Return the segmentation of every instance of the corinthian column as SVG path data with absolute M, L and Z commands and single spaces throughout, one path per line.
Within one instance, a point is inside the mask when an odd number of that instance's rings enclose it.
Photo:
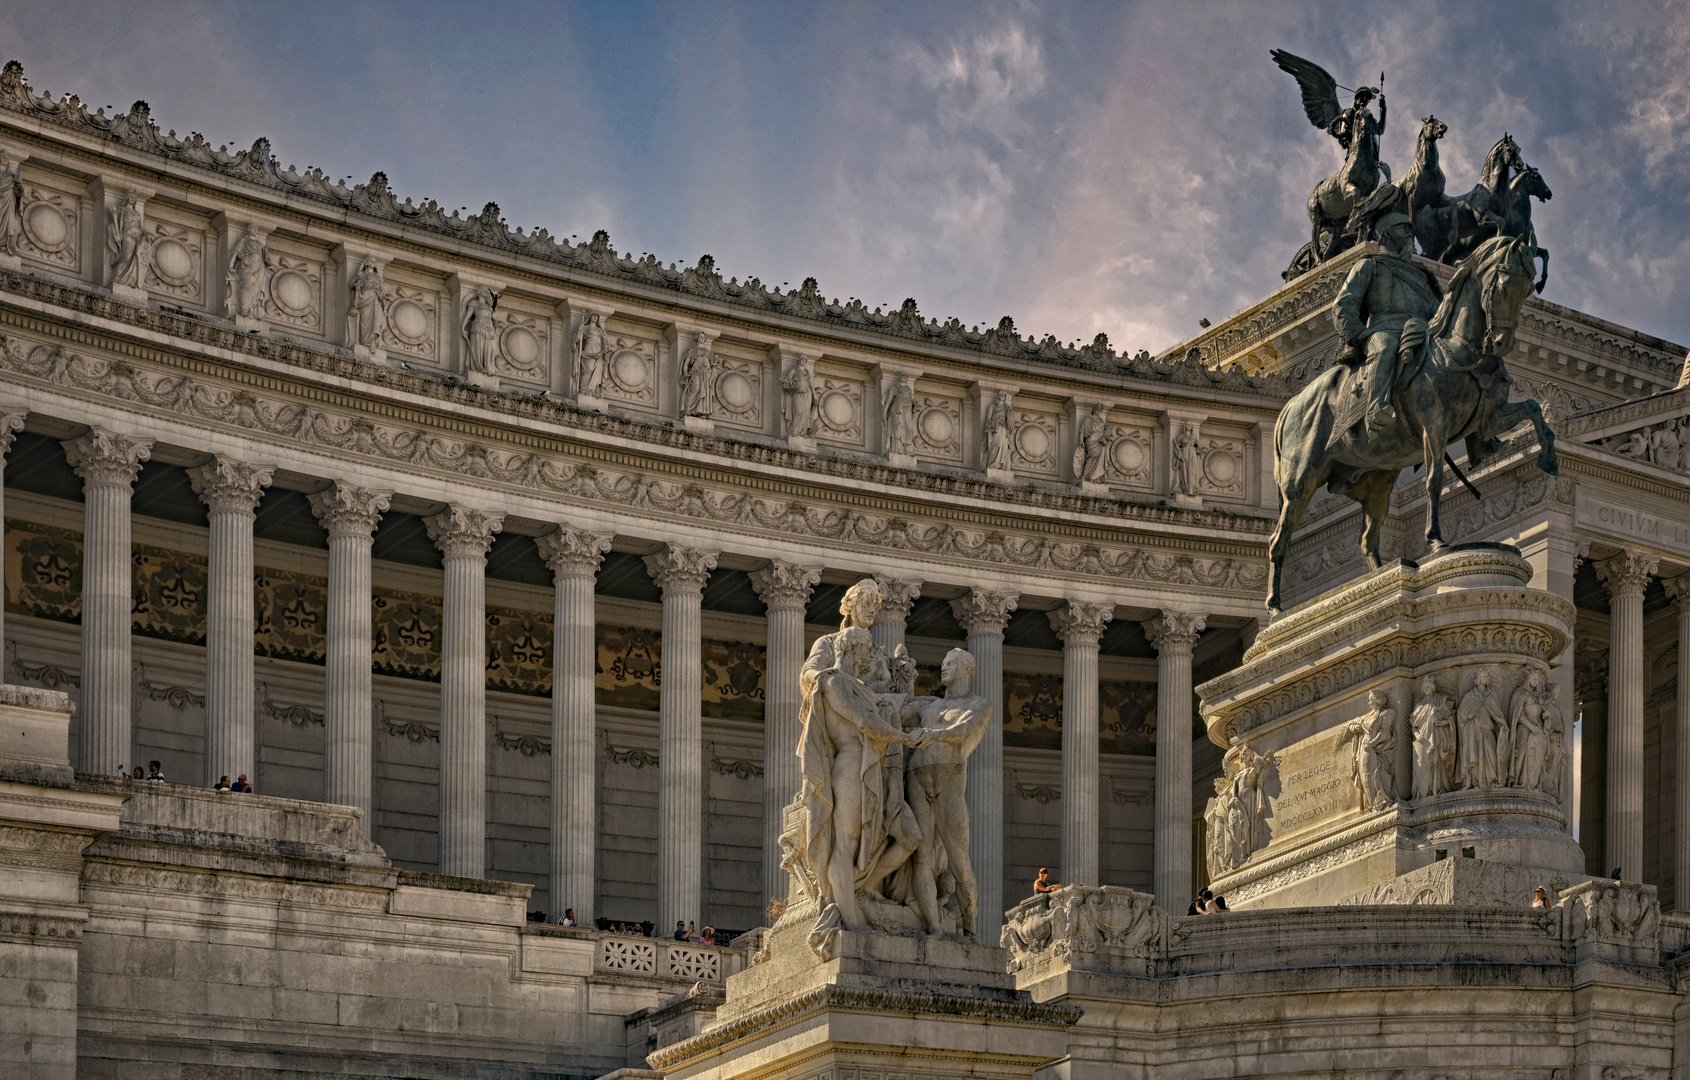
M 701 591 L 720 552 L 671 546 L 645 559 L 648 571 L 662 590 L 662 623 L 659 737 L 660 784 L 658 807 L 658 840 L 659 930 L 667 935 L 677 920 L 702 920 L 703 778 L 701 718 Z
M 1099 882 L 1099 720 L 1098 643 L 1106 623 L 1113 617 L 1112 605 L 1069 601 L 1066 607 L 1047 614 L 1053 628 L 1064 644 L 1064 670 L 1062 730 L 1063 777 L 1062 786 L 1061 880 L 1066 884 L 1096 886 Z
M 486 555 L 505 515 L 455 506 L 427 520 L 428 534 L 443 554 L 444 582 L 441 685 L 440 768 L 439 873 L 480 879 L 485 873 L 486 744 L 485 723 L 486 652 L 485 573 Z
M 1599 578 L 1608 585 L 1610 596 L 1610 622 L 1606 839 L 1606 859 L 1629 881 L 1643 880 L 1643 746 L 1644 742 L 1643 713 L 1645 682 L 1643 632 L 1643 591 L 1659 565 L 1656 557 L 1629 549 L 1594 565 Z
M 875 574 L 875 579 L 882 589 L 883 602 L 878 615 L 871 628 L 871 633 L 876 644 L 882 647 L 890 657 L 898 645 L 904 645 L 907 619 L 914 601 L 919 598 L 922 582 L 918 580 L 897 580 Z
M 783 807 L 797 794 L 800 783 L 798 751 L 798 718 L 801 701 L 798 674 L 805 659 L 804 616 L 812 588 L 819 580 L 821 568 L 774 561 L 767 568 L 751 573 L 751 581 L 767 608 L 766 660 L 765 667 L 763 886 L 764 899 L 784 899 L 787 893 L 787 873 L 782 869 L 779 842 Z
M 1676 601 L 1678 617 L 1678 665 L 1676 707 L 1676 765 L 1673 866 L 1674 870 L 1673 910 L 1690 912 L 1690 575 L 1682 575 L 1663 582 L 1667 592 Z
M 257 781 L 254 709 L 254 574 L 253 533 L 254 511 L 272 477 L 274 466 L 244 463 L 217 456 L 210 464 L 188 471 L 192 487 L 208 508 L 209 530 L 205 691 L 205 734 L 204 783 L 210 787 L 222 776 L 248 775 Z
M 366 837 L 372 832 L 372 610 L 371 551 L 374 531 L 390 503 L 391 491 L 362 489 L 337 481 L 331 488 L 308 496 L 311 509 L 328 534 L 329 568 L 325 684 L 325 799 L 331 803 L 356 806 L 361 810 L 360 828 Z
M 1004 908 L 1003 895 L 1003 735 L 1004 713 L 1003 684 L 1003 632 L 1018 601 L 1018 594 L 971 590 L 969 596 L 951 601 L 952 612 L 967 634 L 967 649 L 976 661 L 975 693 L 985 698 L 991 706 L 991 719 L 984 736 L 968 762 L 966 796 L 970 820 L 970 859 L 979 895 L 976 936 L 986 943 L 998 941 Z
M 80 438 L 63 443 L 68 460 L 84 483 L 85 499 L 80 717 L 78 770 L 111 776 L 128 762 L 131 751 L 131 650 L 132 572 L 131 493 L 142 462 L 149 458 L 153 440 L 128 437 L 96 427 Z
M 1191 828 L 1192 786 L 1191 744 L 1192 648 L 1205 626 L 1206 615 L 1165 611 L 1161 615 L 1142 624 L 1149 642 L 1158 651 L 1157 715 L 1154 859 L 1154 893 L 1158 904 L 1171 911 L 1176 910 L 1177 900 L 1190 891 L 1192 879 Z
M 592 926 L 595 913 L 597 799 L 595 757 L 595 662 L 596 658 L 595 579 L 604 553 L 610 549 L 613 533 L 578 530 L 561 524 L 557 532 L 537 538 L 538 551 L 554 574 L 554 640 L 553 644 L 550 904 L 557 920 L 567 908 L 574 908 L 578 926 Z
M 0 407 L 0 552 L 4 552 L 4 502 L 4 473 L 5 459 L 15 438 L 15 434 L 24 424 L 28 411 L 21 408 Z M 0 603 L 0 655 L 3 655 L 4 639 L 4 605 Z M 0 595 L 4 595 L 4 561 L 0 558 Z M 0 683 L 5 681 L 5 673 L 0 672 Z

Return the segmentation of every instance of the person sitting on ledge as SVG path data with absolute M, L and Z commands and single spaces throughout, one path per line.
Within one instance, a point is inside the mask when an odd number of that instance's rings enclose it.
M 162 771 L 161 762 L 157 760 L 154 760 L 149 763 L 149 770 L 148 775 L 144 778 L 148 781 L 159 782 L 165 782 L 165 776 Z
M 678 920 L 676 924 L 676 928 L 673 936 L 675 941 L 686 941 L 688 937 L 685 920 Z
M 1533 899 L 1530 906 L 1534 909 L 1547 909 L 1553 906 L 1548 899 L 1546 889 L 1542 887 L 1538 887 L 1535 891 Z
M 567 927 L 573 927 L 577 926 L 575 914 L 572 908 L 567 908 L 559 922 L 559 925 Z
M 1048 876 L 1048 868 L 1040 867 L 1033 886 L 1035 893 L 1052 893 L 1061 888 L 1060 883 L 1049 881 Z

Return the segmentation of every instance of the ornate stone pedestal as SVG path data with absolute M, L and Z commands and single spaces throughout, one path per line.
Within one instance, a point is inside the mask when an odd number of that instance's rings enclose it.
M 1449 551 L 1418 566 L 1405 562 L 1382 569 L 1280 617 L 1261 633 L 1238 669 L 1197 688 L 1211 740 L 1229 749 L 1205 817 L 1205 846 L 1212 886 L 1235 908 L 1332 904 L 1444 859 L 1470 858 L 1515 867 L 1548 881 L 1582 881 L 1582 853 L 1570 835 L 1563 806 L 1571 745 L 1571 705 L 1557 698 L 1547 672 L 1571 636 L 1572 604 L 1530 586 L 1531 567 L 1511 546 L 1481 545 Z
M 727 997 L 713 1025 L 697 1036 L 654 1052 L 648 1060 L 667 1077 L 720 1079 L 753 1074 L 761 1078 L 832 1076 L 886 1076 L 1026 1078 L 1067 1053 L 1067 1029 L 1079 1019 L 1082 1010 L 1068 1005 L 1036 1003 L 1015 988 L 1007 950 L 951 940 L 848 931 L 838 933 L 832 958 L 824 960 L 808 944 L 815 908 L 807 902 L 795 905 L 767 936 L 759 961 L 727 980 Z

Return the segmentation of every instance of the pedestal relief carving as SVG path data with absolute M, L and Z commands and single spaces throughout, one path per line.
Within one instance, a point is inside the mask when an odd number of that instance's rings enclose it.
M 1414 741 L 1412 765 L 1412 797 L 1416 800 L 1435 796 L 1456 789 L 1456 716 L 1450 697 L 1440 692 L 1436 680 L 1428 674 L 1419 683 L 1419 701 L 1412 712 L 1411 721 Z
M 263 317 L 266 298 L 265 281 L 269 263 L 269 253 L 262 234 L 250 228 L 232 246 L 225 280 L 227 313 L 237 320 L 237 325 L 246 330 L 240 320 L 250 320 L 256 326 Z
M 373 356 L 382 351 L 382 336 L 388 321 L 388 301 L 381 262 L 366 256 L 348 283 L 351 296 L 346 316 L 345 343 L 353 348 L 355 354 Z
M 1352 744 L 1349 775 L 1362 811 L 1374 811 L 1386 809 L 1396 801 L 1394 793 L 1395 785 L 1394 760 L 1396 744 L 1396 710 L 1389 707 L 1387 696 L 1379 689 L 1369 693 L 1369 712 L 1362 718 L 1350 721 L 1342 729 L 1338 741 L 1340 747 Z
M 1065 885 L 1053 892 L 1037 894 L 1007 911 L 999 945 L 1011 951 L 1010 971 L 1018 971 L 1049 957 L 1082 967 L 1082 958 L 1092 954 L 1106 970 L 1123 968 L 1134 973 L 1145 973 L 1145 962 L 1160 950 L 1173 923 L 1168 913 L 1154 904 L 1154 896 L 1124 888 Z

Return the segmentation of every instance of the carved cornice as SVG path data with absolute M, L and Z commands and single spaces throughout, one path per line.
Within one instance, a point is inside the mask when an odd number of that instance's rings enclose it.
M 822 567 L 796 564 L 772 559 L 769 566 L 751 573 L 751 582 L 758 595 L 770 610 L 803 610 L 807 605 L 814 585 L 819 582 Z
M 559 524 L 557 531 L 535 538 L 540 556 L 557 578 L 576 577 L 593 577 L 597 573 L 605 553 L 610 549 L 614 534 L 609 532 L 582 530 Z
M 764 767 L 762 763 L 753 759 L 742 759 L 726 760 L 712 754 L 710 762 L 712 771 L 720 775 L 733 776 L 738 779 L 746 780 L 764 776 Z
M 1624 549 L 1620 554 L 1593 564 L 1598 579 L 1608 586 L 1611 600 L 1627 596 L 1641 598 L 1649 580 L 1658 571 L 1659 557 L 1631 549 Z
M 231 512 L 251 515 L 261 499 L 265 488 L 269 486 L 275 469 L 275 465 L 243 463 L 218 455 L 211 463 L 188 471 L 192 488 L 211 513 Z
M 45 662 L 37 664 L 21 661 L 17 656 L 15 643 L 8 640 L 5 644 L 5 651 L 8 662 L 7 668 L 11 681 L 40 683 L 47 690 L 57 692 L 63 687 L 80 687 L 80 673 Z M 64 704 L 51 707 L 69 709 L 69 699 L 65 697 Z M 9 702 L 13 704 L 25 704 L 22 702 Z
M 88 485 L 132 486 L 138 474 L 141 464 L 150 458 L 153 440 L 128 437 L 99 427 L 93 427 L 83 437 L 63 442 L 67 458 L 77 474 Z
M 427 533 L 446 559 L 463 558 L 484 559 L 497 533 L 501 530 L 505 515 L 501 512 L 484 511 L 453 504 L 446 511 L 426 519 Z
M 965 597 L 953 599 L 950 604 L 954 617 L 970 637 L 984 635 L 1002 635 L 1011 613 L 1017 609 L 1019 595 L 1015 593 L 986 591 L 974 589 Z
M 161 867 L 90 859 L 83 864 L 82 879 L 84 887 L 95 886 L 140 888 L 156 895 L 199 896 L 318 906 L 380 913 L 387 911 L 389 889 L 318 884 L 275 878 L 264 878 L 243 874 Z
M 919 598 L 923 582 L 919 580 L 898 580 L 877 573 L 873 578 L 881 588 L 882 602 L 877 622 L 901 625 L 906 621 L 915 600 Z
M 135 696 L 139 700 L 165 703 L 179 712 L 189 707 L 204 707 L 207 697 L 201 688 L 185 685 L 171 685 L 154 682 L 146 677 L 144 665 L 135 663 L 133 673 L 135 684 Z
M 390 491 L 361 488 L 337 480 L 327 489 L 308 496 L 308 501 L 314 514 L 331 538 L 349 536 L 365 539 L 371 538 L 383 512 L 388 509 L 392 495 Z
M 638 748 L 618 748 L 606 742 L 604 746 L 605 759 L 614 764 L 625 765 L 633 769 L 659 768 L 659 759 L 656 752 Z
M 1046 613 L 1055 634 L 1064 642 L 1065 648 L 1097 644 L 1107 624 L 1113 617 L 1113 605 L 1087 603 L 1070 600 L 1065 607 Z
M 1017 797 L 1044 805 L 1062 800 L 1061 788 L 1055 785 L 1035 784 L 1030 785 L 1020 782 L 1015 771 L 1011 769 L 1010 776 L 1013 792 Z
M 1159 655 L 1172 657 L 1189 656 L 1193 647 L 1206 626 L 1206 614 L 1163 611 L 1160 615 L 1141 624 L 1148 640 Z
M 554 751 L 550 740 L 535 736 L 503 731 L 496 716 L 493 718 L 495 742 L 503 749 L 517 752 L 526 757 L 534 757 L 542 754 L 549 755 Z
M 719 550 L 687 548 L 671 544 L 658 553 L 645 557 L 643 561 L 655 583 L 667 594 L 672 593 L 679 595 L 700 593 L 712 569 L 716 568 Z
M 309 725 L 323 726 L 325 722 L 325 714 L 302 704 L 293 704 L 273 701 L 269 695 L 266 683 L 258 683 L 258 692 L 260 708 L 271 719 L 286 722 L 295 727 L 303 728 Z

